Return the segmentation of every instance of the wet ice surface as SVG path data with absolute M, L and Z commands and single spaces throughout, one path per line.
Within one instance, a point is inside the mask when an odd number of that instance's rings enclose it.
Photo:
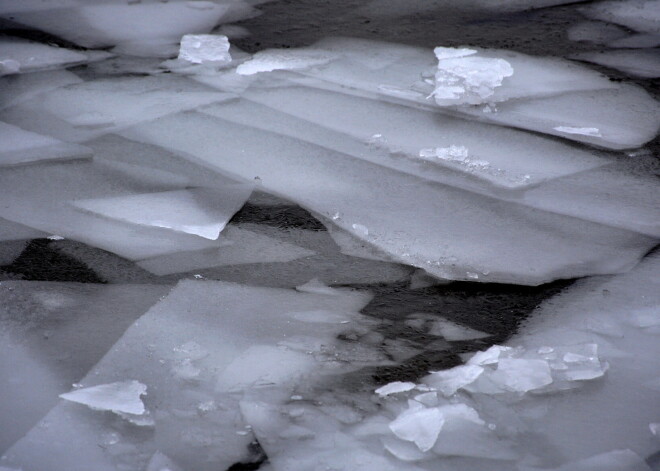
M 659 468 L 657 336 L 660 332 L 657 241 L 658 235 L 657 133 L 660 120 L 657 83 L 658 10 L 655 0 L 609 0 L 582 5 L 558 0 L 378 1 L 307 2 L 209 1 L 32 1 L 0 3 L 0 183 L 0 423 L 0 470 L 220 470 L 639 471 Z

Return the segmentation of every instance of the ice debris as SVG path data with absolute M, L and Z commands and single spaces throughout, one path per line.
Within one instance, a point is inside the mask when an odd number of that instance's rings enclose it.
M 400 439 L 413 442 L 423 452 L 429 451 L 435 443 L 444 423 L 444 418 L 442 413 L 439 408 L 425 408 L 419 405 L 418 407 L 406 410 L 395 419 L 389 426 L 390 430 Z
M 379 396 L 384 397 L 389 395 L 412 390 L 416 387 L 415 383 L 407 382 L 396 381 L 385 385 L 379 388 L 375 391 Z
M 330 51 L 322 51 L 310 49 L 270 49 L 263 51 L 259 51 L 249 60 L 243 63 L 237 67 L 236 72 L 240 75 L 253 75 L 262 72 L 270 72 L 276 70 L 293 70 L 304 69 L 325 64 L 336 58 L 338 55 Z
M 558 126 L 553 128 L 557 131 L 564 133 L 571 134 L 577 134 L 581 135 L 598 137 L 602 137 L 599 129 L 592 127 L 587 127 L 583 128 L 566 126 Z
M 135 380 L 119 382 L 78 389 L 59 395 L 63 399 L 85 405 L 95 410 L 106 411 L 111 411 L 118 414 L 123 414 L 142 415 L 147 411 L 140 397 L 146 394 L 147 386 Z
M 214 35 L 206 34 L 202 35 L 186 34 L 181 39 L 179 54 L 178 58 L 195 64 L 209 63 L 221 65 L 231 62 L 232 58 L 229 51 L 230 45 L 228 38 L 222 35 Z
M 437 104 L 443 106 L 461 104 L 478 104 L 488 102 L 488 98 L 493 95 L 495 88 L 501 86 L 504 79 L 512 75 L 514 71 L 510 63 L 503 59 L 495 58 L 478 57 L 474 56 L 478 51 L 471 49 L 461 49 L 441 47 L 435 47 L 434 52 L 438 60 L 438 69 L 435 76 L 435 88 L 432 94 Z

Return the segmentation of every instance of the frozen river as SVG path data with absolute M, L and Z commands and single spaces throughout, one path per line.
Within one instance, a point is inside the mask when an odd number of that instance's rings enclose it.
M 0 409 L 0 471 L 390 471 L 660 471 L 660 288 L 658 167 L 660 4 L 657 0 L 562 1 L 558 0 L 211 0 L 21 0 L 0 0 Z

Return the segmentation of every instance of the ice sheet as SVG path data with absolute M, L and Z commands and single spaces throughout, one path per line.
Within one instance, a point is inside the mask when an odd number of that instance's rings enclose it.
M 610 0 L 587 6 L 582 9 L 582 12 L 589 17 L 603 21 L 619 24 L 641 32 L 656 33 L 660 33 L 660 4 L 654 0 Z
M 650 79 L 660 77 L 660 55 L 656 49 L 635 49 L 633 50 L 613 50 L 593 52 L 584 52 L 572 56 L 576 59 L 594 63 L 619 70 L 634 76 Z

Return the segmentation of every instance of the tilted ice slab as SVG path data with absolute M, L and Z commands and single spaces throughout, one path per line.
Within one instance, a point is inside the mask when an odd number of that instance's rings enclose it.
M 165 285 L 120 285 L 19 281 L 3 281 L 0 287 L 0 324 L 1 328 L 0 357 L 0 412 L 4 425 L 0 430 L 0 454 L 32 428 L 58 401 L 58 395 L 69 391 L 107 351 L 133 322 L 169 291 L 170 287 Z
M 241 102 L 207 108 L 203 112 L 301 139 L 423 178 L 469 188 L 479 185 L 470 185 L 470 180 L 478 179 L 503 188 L 524 188 L 546 180 L 590 169 L 606 164 L 607 160 L 596 155 L 527 133 L 468 121 L 463 119 L 389 103 L 304 87 L 285 87 L 262 89 L 254 87 L 243 94 L 247 99 L 269 106 L 268 110 L 259 110 Z M 342 135 L 325 136 L 313 123 Z M 455 178 L 447 169 L 466 175 L 465 182 Z M 462 148 L 462 155 L 451 156 L 451 149 Z M 300 119 L 294 120 L 280 115 L 282 111 Z M 348 136 L 352 137 L 353 145 L 349 145 Z
M 164 76 L 137 77 L 127 77 L 95 80 L 58 88 L 5 110 L 5 120 L 34 131 L 47 134 L 67 141 L 78 142 L 91 139 L 138 122 L 145 121 L 183 110 L 192 109 L 211 103 L 228 99 L 230 94 L 220 93 L 182 77 Z
M 48 469 L 55 471 L 114 470 L 119 463 L 128 464 L 131 469 L 144 469 L 151 456 L 159 449 L 184 469 L 209 470 L 226 469 L 237 461 L 249 461 L 248 445 L 254 438 L 237 408 L 244 391 L 276 388 L 282 401 L 290 402 L 290 390 L 298 381 L 313 382 L 315 376 L 339 371 L 340 367 L 333 355 L 332 341 L 347 325 L 361 316 L 356 312 L 370 299 L 369 295 L 340 291 L 327 295 L 304 293 L 288 290 L 251 287 L 219 282 L 183 281 L 167 297 L 138 320 L 80 383 L 85 387 L 124 381 L 131 379 L 146 385 L 148 394 L 142 399 L 153 420 L 153 432 L 138 431 L 122 426 L 111 417 L 75 404 L 60 403 L 42 421 L 47 427 L 37 426 L 7 452 L 4 464 L 21 467 L 25 471 Z
M 557 278 L 578 276 L 591 273 L 606 273 L 629 269 L 654 242 L 648 237 L 572 218 L 537 210 L 431 182 L 288 137 L 196 113 L 184 113 L 132 128 L 126 135 L 137 140 L 158 145 L 231 176 L 250 181 L 258 176 L 265 190 L 288 198 L 330 220 L 345 230 L 392 255 L 395 260 L 424 269 L 435 276 L 454 279 L 474 279 L 474 273 L 481 280 L 535 284 Z
M 56 234 L 113 252 L 123 257 L 135 260 L 174 252 L 218 247 L 221 242 L 161 228 L 144 226 L 100 217 L 81 211 L 69 203 L 76 200 L 134 196 L 145 193 L 166 191 L 172 189 L 169 184 L 160 184 L 131 177 L 90 161 L 74 161 L 61 164 L 22 166 L 0 170 L 0 184 L 3 194 L 3 203 L 0 207 L 0 216 L 51 234 Z
M 660 33 L 660 4 L 655 0 L 610 0 L 587 6 L 580 10 L 587 16 L 594 19 L 619 24 L 641 32 L 656 33 Z
M 110 53 L 96 52 L 86 53 L 52 46 L 17 38 L 3 37 L 0 41 L 0 76 L 4 75 L 29 72 L 68 66 L 110 57 Z
M 594 52 L 584 52 L 571 56 L 576 59 L 594 63 L 622 71 L 631 75 L 646 78 L 655 78 L 660 77 L 660 55 L 657 50 L 651 49 L 645 50 L 613 50 Z
M 0 241 L 24 240 L 48 236 L 47 234 L 32 228 L 15 222 L 0 218 Z
M 18 5 L 13 12 L 11 7 L 5 7 L 1 14 L 6 17 L 11 16 L 12 20 L 55 35 L 89 48 L 97 48 L 123 44 L 125 52 L 130 52 L 130 46 L 134 44 L 139 50 L 141 41 L 166 40 L 173 44 L 178 42 L 182 35 L 189 33 L 204 33 L 209 31 L 220 22 L 249 16 L 255 12 L 244 1 L 179 1 L 166 2 L 154 1 L 131 2 L 119 1 L 71 2 L 67 4 L 52 4 L 51 9 L 35 9 L 30 12 Z
M 57 161 L 75 159 L 88 158 L 92 156 L 91 149 L 77 144 L 67 143 L 51 137 L 28 131 L 0 121 L 0 142 L 2 142 L 0 149 L 0 167 L 9 167 L 45 161 Z
M 105 198 L 97 199 L 77 200 L 72 203 L 76 207 L 110 219 L 125 221 L 134 224 L 157 227 L 194 235 L 215 241 L 228 222 L 247 200 L 252 192 L 253 186 L 244 184 L 223 185 L 215 188 L 199 188 Z
M 17 74 L 5 76 L 0 78 L 0 86 L 4 92 L 0 96 L 0 109 L 5 108 L 32 98 L 40 94 L 63 86 L 75 84 L 83 82 L 83 80 L 73 73 L 62 69 L 43 72 L 36 72 L 28 74 Z
M 315 255 L 313 251 L 261 234 L 233 225 L 226 228 L 221 235 L 222 247 L 194 252 L 182 252 L 139 261 L 139 266 L 157 275 L 186 272 L 191 270 L 209 268 L 220 266 L 243 264 L 286 262 Z
M 656 101 L 639 87 L 614 83 L 595 71 L 565 60 L 553 58 L 539 58 L 503 50 L 483 50 L 472 48 L 478 52 L 462 59 L 504 60 L 514 69 L 513 75 L 502 78 L 501 85 L 492 88 L 492 93 L 482 100 L 486 103 L 496 103 L 497 107 L 485 106 L 456 106 L 465 102 L 465 96 L 459 93 L 458 98 L 439 100 L 446 112 L 464 114 L 507 125 L 561 136 L 565 138 L 612 148 L 638 147 L 655 136 L 659 125 Z M 328 63 L 285 73 L 273 76 L 309 86 L 329 89 L 343 93 L 383 99 L 408 105 L 437 109 L 437 104 L 433 97 L 438 62 L 428 49 L 357 39 L 336 38 L 322 40 L 307 50 L 327 54 Z M 599 137 L 557 133 L 554 127 L 567 126 L 579 128 L 607 128 Z M 508 105 L 527 108 L 526 117 L 517 118 L 515 113 L 507 110 Z M 467 49 L 441 48 L 459 54 Z M 469 77 L 470 71 L 458 69 L 464 77 Z M 561 97 L 557 104 L 548 97 Z M 554 118 L 544 118 L 548 111 Z M 617 127 L 623 128 L 624 132 L 616 132 Z

